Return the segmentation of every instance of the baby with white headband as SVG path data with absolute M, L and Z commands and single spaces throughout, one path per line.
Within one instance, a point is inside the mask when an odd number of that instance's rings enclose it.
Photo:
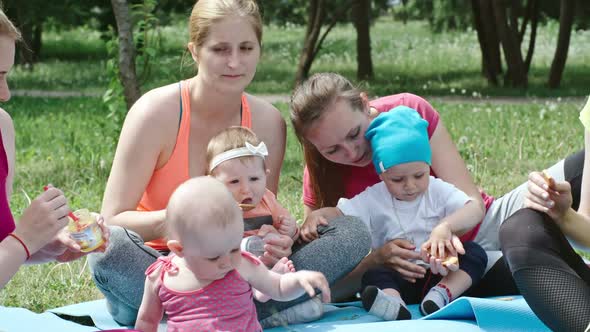
M 243 127 L 231 127 L 224 130 L 212 138 L 208 144 L 207 153 L 208 174 L 216 178 L 226 185 L 243 211 L 245 227 L 244 238 L 255 236 L 264 238 L 264 253 L 260 252 L 260 259 L 268 266 L 272 266 L 279 262 L 288 262 L 285 256 L 290 250 L 280 245 L 286 242 L 280 237 L 289 237 L 293 241 L 286 241 L 290 243 L 296 241 L 300 233 L 295 220 L 286 209 L 279 204 L 274 194 L 266 188 L 266 178 L 269 171 L 265 164 L 265 158 L 268 154 L 266 147 L 251 130 Z M 284 272 L 295 271 L 290 262 Z

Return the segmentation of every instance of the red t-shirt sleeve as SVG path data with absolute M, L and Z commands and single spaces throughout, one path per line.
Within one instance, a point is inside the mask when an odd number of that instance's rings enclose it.
M 303 195 L 302 199 L 304 204 L 310 207 L 315 207 L 316 203 L 316 198 L 314 194 L 313 189 L 311 184 L 309 172 L 307 166 L 305 166 L 303 174 Z
M 437 127 L 440 117 L 438 112 L 433 108 L 431 104 L 421 97 L 410 93 L 403 93 L 394 95 L 383 97 L 370 102 L 370 105 L 380 112 L 386 112 L 398 106 L 406 106 L 416 110 L 424 120 L 425 120 L 429 123 L 428 128 L 428 134 L 430 138 Z

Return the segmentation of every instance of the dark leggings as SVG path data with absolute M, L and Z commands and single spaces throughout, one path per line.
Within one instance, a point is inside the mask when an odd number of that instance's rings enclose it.
M 516 283 L 522 294 L 533 311 L 550 329 L 557 331 L 584 331 L 590 322 L 590 270 L 579 255 L 574 251 L 570 244 L 554 221 L 545 214 L 529 209 L 522 209 L 507 219 L 500 229 L 500 238 L 502 249 Z M 572 185 L 574 200 L 572 205 L 575 210 L 579 205 L 579 197 L 582 167 L 572 167 L 572 162 L 583 160 L 583 152 L 566 159 L 565 170 L 565 177 Z
M 362 282 L 362 289 L 368 286 L 375 286 L 381 289 L 391 288 L 400 292 L 402 299 L 408 304 L 413 304 L 420 303 L 423 298 L 433 286 L 440 282 L 443 276 L 431 274 L 429 269 L 425 277 L 416 281 L 416 283 L 411 283 L 403 278 L 398 272 L 383 266 L 370 269 L 363 275 Z M 460 269 L 468 274 L 472 280 L 472 284 L 477 284 L 484 273 L 487 262 L 487 256 L 485 252 L 479 245 L 474 242 L 467 242 L 463 244 L 467 254 L 459 256 L 459 261 Z M 453 294 L 453 297 L 457 297 L 462 294 Z

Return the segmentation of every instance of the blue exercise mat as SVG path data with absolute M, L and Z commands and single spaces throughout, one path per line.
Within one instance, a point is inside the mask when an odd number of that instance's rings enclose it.
M 393 329 L 404 331 L 422 331 L 435 328 L 439 331 L 467 332 L 476 331 L 496 332 L 521 331 L 550 331 L 534 314 L 522 297 L 516 296 L 507 300 L 462 297 L 435 313 L 422 318 L 417 305 L 408 306 L 414 320 L 385 322 L 374 316 L 370 315 L 360 306 L 360 302 L 355 302 L 333 305 L 325 305 L 326 313 L 322 319 L 312 323 L 292 325 L 285 327 L 277 327 L 266 331 L 272 332 L 301 331 L 311 329 L 319 332 L 324 331 L 389 331 Z M 62 307 L 50 310 L 52 312 L 76 317 L 90 316 L 99 329 L 114 329 L 119 327 L 107 312 L 104 299 Z
M 7 332 L 40 331 L 78 332 L 88 332 L 98 330 L 94 327 L 89 327 L 74 323 L 60 318 L 54 314 L 47 312 L 40 314 L 21 308 L 6 307 L 0 306 L 0 331 Z

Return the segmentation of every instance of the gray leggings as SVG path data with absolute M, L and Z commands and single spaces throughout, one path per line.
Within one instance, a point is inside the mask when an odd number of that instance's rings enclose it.
M 134 325 L 142 299 L 145 279 L 145 270 L 162 254 L 152 248 L 145 246 L 140 236 L 134 232 L 112 225 L 109 248 L 104 254 L 89 255 L 89 262 L 95 284 L 104 295 L 107 301 L 108 309 L 115 320 L 123 325 Z M 297 270 L 311 270 L 323 272 L 331 286 L 332 285 L 353 270 L 368 253 L 370 249 L 370 235 L 365 224 L 355 217 L 340 217 L 331 221 L 329 226 L 318 226 L 319 239 L 302 245 L 297 243 L 292 247 L 293 253 L 290 257 Z M 263 319 L 269 316 L 274 312 L 283 310 L 307 299 L 306 295 L 289 302 L 269 301 L 265 303 L 256 303 L 259 319 Z

